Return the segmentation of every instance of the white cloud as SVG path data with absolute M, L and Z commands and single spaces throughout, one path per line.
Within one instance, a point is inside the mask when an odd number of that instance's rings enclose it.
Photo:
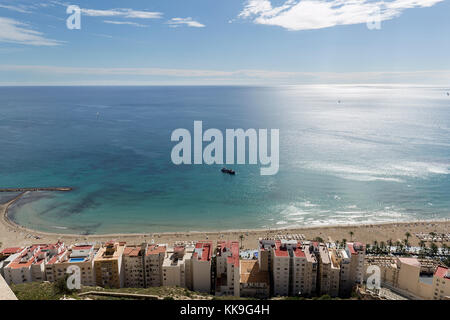
M 188 18 L 173 18 L 166 22 L 172 27 L 177 27 L 181 25 L 185 25 L 189 27 L 196 27 L 198 28 L 205 27 L 205 25 L 198 22 L 194 20 L 190 17 L 186 17 Z
M 45 38 L 42 32 L 30 29 L 30 26 L 26 24 L 16 20 L 9 18 L 0 17 L 0 42 L 15 43 L 27 45 L 40 46 L 55 46 L 63 43 L 60 41 Z
M 103 22 L 108 24 L 125 25 L 129 25 L 139 27 L 147 27 L 147 25 L 145 25 L 133 22 L 127 21 L 121 21 L 107 20 L 103 20 Z
M 140 11 L 127 8 L 109 9 L 105 10 L 87 9 L 82 8 L 81 10 L 82 14 L 89 16 L 102 17 L 123 17 L 128 18 L 151 19 L 157 19 L 162 17 L 162 13 L 158 12 L 144 11 Z
M 405 9 L 416 8 L 430 7 L 443 0 L 401 0 L 381 1 L 377 0 L 373 1 L 365 0 L 286 0 L 282 5 L 273 7 L 271 0 L 247 0 L 245 7 L 240 13 L 238 17 L 251 19 L 256 24 L 279 26 L 289 30 L 303 30 L 318 29 L 342 25 L 360 24 L 375 21 L 380 21 L 389 20 L 399 16 Z
M 14 6 L 16 5 L 10 5 L 0 4 L 0 8 L 1 8 L 5 9 L 22 13 L 31 13 L 31 11 L 27 10 L 27 7 L 22 5 Z

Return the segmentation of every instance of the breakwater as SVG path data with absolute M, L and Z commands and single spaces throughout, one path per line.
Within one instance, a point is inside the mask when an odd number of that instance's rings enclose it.
M 0 192 L 18 192 L 37 191 L 70 191 L 73 189 L 70 187 L 34 187 L 30 188 L 0 188 Z

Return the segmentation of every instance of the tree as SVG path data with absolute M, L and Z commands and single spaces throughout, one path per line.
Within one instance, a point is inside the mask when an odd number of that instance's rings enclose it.
M 391 247 L 393 246 L 393 242 L 392 239 L 388 239 L 390 240 L 387 240 L 388 248 L 388 253 L 392 252 L 391 251 Z
M 380 243 L 380 247 L 383 254 L 385 252 L 386 246 L 384 241 L 382 241 Z
M 314 241 L 319 242 L 324 242 L 322 238 L 320 237 L 316 237 L 315 239 L 314 237 Z
M 438 251 L 438 247 L 437 246 L 433 241 L 430 246 L 431 253 L 433 256 L 437 255 Z
M 353 241 L 353 237 L 354 233 L 353 231 L 350 231 L 349 234 L 351 237 L 351 241 Z
M 342 246 L 345 247 L 347 242 L 347 239 L 343 238 L 345 239 L 342 239 Z
M 239 238 L 241 242 L 241 248 L 242 250 L 243 246 L 244 235 L 241 234 L 239 237 Z
M 409 246 L 409 239 L 411 236 L 412 235 L 408 232 L 405 233 L 406 239 L 404 241 L 406 248 Z
M 337 248 L 339 249 L 340 248 L 340 244 L 339 240 L 337 240 L 335 241 L 336 247 Z
M 412 235 L 408 232 L 406 232 L 405 235 L 407 240 L 409 240 L 409 239 L 411 236 Z

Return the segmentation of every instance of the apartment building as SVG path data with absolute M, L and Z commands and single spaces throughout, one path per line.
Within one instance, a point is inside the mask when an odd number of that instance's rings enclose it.
M 9 254 L 6 256 L 4 256 L 4 260 L 0 261 L 0 274 L 3 278 L 5 277 L 4 272 L 4 268 L 7 266 L 18 257 L 19 257 L 22 252 L 23 251 L 27 249 L 23 248 L 22 250 L 16 253 L 10 254 Z
M 55 244 L 48 245 L 44 244 L 39 244 L 28 247 L 22 251 L 18 255 L 14 255 L 15 258 L 8 263 L 3 269 L 5 280 L 8 284 L 18 284 L 26 282 L 41 281 L 46 280 L 45 273 L 45 265 L 49 259 L 58 254 L 65 248 L 63 243 L 58 242 Z
M 311 294 L 310 281 L 308 281 L 309 276 L 307 273 L 308 268 L 307 265 L 308 263 L 305 251 L 302 247 L 301 243 L 297 243 L 295 247 L 292 248 L 291 256 L 291 260 L 290 271 L 292 274 L 290 281 L 290 295 L 307 295 Z
M 314 296 L 317 292 L 317 285 L 318 263 L 317 258 L 314 252 L 314 247 L 307 243 L 303 243 L 303 251 L 305 255 L 306 260 L 306 264 L 305 275 L 306 273 L 305 281 L 305 285 L 303 291 L 303 295 L 310 296 Z
M 24 250 L 26 248 L 22 247 L 8 247 L 10 248 L 6 248 L 1 251 L 0 252 L 0 262 L 5 260 L 10 257 L 10 256 L 18 253 Z
M 192 290 L 192 255 L 194 251 L 194 248 L 189 246 L 176 246 L 173 248 L 167 248 L 163 262 L 162 267 L 162 286 L 173 286 L 184 287 Z
M 104 246 L 100 248 L 96 255 L 94 259 L 94 268 L 96 283 L 97 286 L 116 288 L 120 288 L 124 286 L 124 275 L 123 258 L 123 254 L 126 244 L 125 242 L 107 242 Z
M 364 279 L 364 275 L 365 269 L 364 265 L 365 255 L 365 247 L 362 243 L 356 242 L 351 242 L 346 244 L 346 252 L 350 259 L 350 274 L 349 276 L 352 282 L 352 286 L 356 284 L 362 284 Z
M 216 286 L 215 291 L 216 295 L 228 295 L 239 296 L 240 286 L 240 275 L 239 252 L 239 241 L 219 241 L 217 246 L 215 258 L 216 260 Z
M 153 244 L 148 246 L 144 259 L 145 271 L 145 279 L 146 287 L 154 287 L 161 286 L 163 282 L 162 280 L 163 274 L 163 265 L 166 252 L 166 245 L 157 245 Z M 189 288 L 189 283 L 185 285 Z
M 260 269 L 258 260 L 240 260 L 240 297 L 249 297 L 263 299 L 270 297 L 270 287 L 269 272 Z
M 269 239 L 259 239 L 258 248 L 258 261 L 259 267 L 261 271 L 265 271 L 272 272 L 271 265 L 273 261 L 272 256 L 272 252 L 275 247 L 275 240 Z
M 442 266 L 438 266 L 433 276 L 432 289 L 431 295 L 430 299 L 437 300 L 450 300 L 450 269 Z
M 340 265 L 336 259 L 336 251 L 334 250 L 328 250 L 329 257 L 330 263 L 330 275 L 329 286 L 329 290 L 328 294 L 332 297 L 336 297 L 339 295 L 340 277 Z
M 330 294 L 331 278 L 331 260 L 329 254 L 328 248 L 321 242 L 318 246 L 318 254 L 317 256 L 319 265 L 318 272 L 318 295 Z
M 353 282 L 350 278 L 350 263 L 351 261 L 347 254 L 347 252 L 343 249 L 333 249 L 333 252 L 331 256 L 332 263 L 339 266 L 339 297 L 347 297 L 351 294 L 353 286 Z
M 278 296 L 289 296 L 290 280 L 291 275 L 290 270 L 291 262 L 290 255 L 288 249 L 289 247 L 287 243 L 283 241 L 283 243 L 278 239 L 275 243 L 275 248 L 272 249 L 272 254 L 271 254 L 273 262 L 272 261 L 273 284 L 273 295 Z
M 124 286 L 134 288 L 146 288 L 145 269 L 144 258 L 146 254 L 147 247 L 146 243 L 139 246 L 135 245 L 125 247 L 123 254 L 124 280 Z
M 56 281 L 66 276 L 68 268 L 72 266 L 77 266 L 80 270 L 80 279 L 81 285 L 88 286 L 94 286 L 96 285 L 93 262 L 95 255 L 94 245 L 90 244 L 75 244 L 68 248 L 67 250 L 63 251 L 56 255 L 46 264 L 45 269 L 46 277 L 48 281 Z
M 4 276 L 5 280 L 9 285 L 14 284 L 18 284 L 28 282 L 32 282 L 31 271 L 31 266 L 36 258 L 35 256 L 39 249 L 39 246 L 32 246 L 27 248 L 15 259 L 8 264 L 4 269 Z
M 191 261 L 192 261 L 192 287 L 194 291 L 203 292 L 207 293 L 211 292 L 211 284 L 212 280 L 211 271 L 211 259 L 213 251 L 213 246 L 212 242 L 197 242 L 195 246 Z

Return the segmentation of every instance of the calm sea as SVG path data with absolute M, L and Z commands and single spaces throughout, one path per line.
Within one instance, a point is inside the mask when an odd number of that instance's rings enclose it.
M 19 224 L 44 231 L 88 233 L 188 231 L 294 226 L 450 218 L 450 98 L 447 94 L 448 88 L 391 86 L 324 86 L 251 87 L 0 87 L 0 187 L 39 186 L 71 186 L 75 189 L 70 193 L 38 192 L 28 194 L 10 209 L 10 216 Z M 204 129 L 249 128 L 276 128 L 280 130 L 280 169 L 276 176 L 260 176 L 260 165 L 233 165 L 238 175 L 232 176 L 220 173 L 221 165 L 172 165 L 169 154 L 174 144 L 170 140 L 171 132 L 178 127 L 193 130 L 193 120 L 202 120 Z M 1 195 L 1 200 L 13 195 Z

